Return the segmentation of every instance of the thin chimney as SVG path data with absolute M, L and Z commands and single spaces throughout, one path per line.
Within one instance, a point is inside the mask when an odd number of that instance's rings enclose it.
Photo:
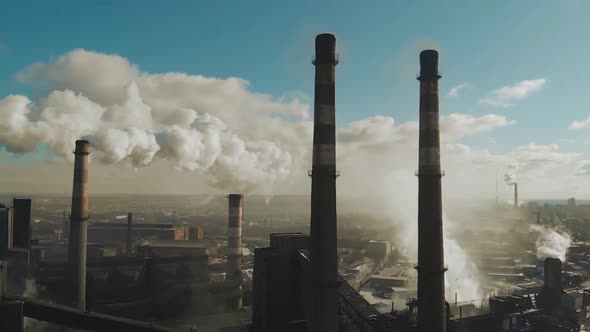
M 132 246 L 132 224 L 133 216 L 132 212 L 128 212 L 127 219 L 127 230 L 126 245 L 126 249 L 127 255 L 130 255 L 131 254 Z
M 517 208 L 519 207 L 518 192 L 518 187 L 517 183 L 514 183 L 514 207 Z
M 87 194 L 88 176 L 89 142 L 85 140 L 76 141 L 73 184 L 69 239 L 69 263 L 71 276 L 74 283 L 73 288 L 74 293 L 73 300 L 76 307 L 81 310 L 86 310 L 86 265 L 87 243 L 88 196 Z
M 228 194 L 229 201 L 228 206 L 228 237 L 227 260 L 227 265 L 226 280 L 236 283 L 236 287 L 237 291 L 235 299 L 235 303 L 231 305 L 237 309 L 241 309 L 242 305 L 242 293 L 241 289 L 242 273 L 241 269 L 242 261 L 242 230 L 243 208 L 243 195 L 239 194 Z
M 315 43 L 315 90 L 314 113 L 313 156 L 311 176 L 312 180 L 311 201 L 311 225 L 310 229 L 311 245 L 311 279 L 313 291 L 312 296 L 310 324 L 312 332 L 334 332 L 338 330 L 337 301 L 338 273 L 337 247 L 336 182 L 337 174 L 335 152 L 336 147 L 335 132 L 335 67 L 338 63 L 338 58 L 336 52 L 336 37 L 331 34 L 321 34 L 316 36 Z
M 441 181 L 442 174 L 440 160 L 439 105 L 439 94 L 438 81 L 441 77 L 438 71 L 438 52 L 434 50 L 425 50 L 420 53 L 420 74 L 418 78 L 420 82 L 419 133 L 419 170 L 417 175 L 419 179 L 418 216 L 418 318 L 419 332 L 446 332 L 446 313 L 444 279 L 444 273 L 446 269 L 444 265 Z

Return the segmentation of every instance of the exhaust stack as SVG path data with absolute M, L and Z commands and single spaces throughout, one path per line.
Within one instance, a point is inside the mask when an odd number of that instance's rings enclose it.
M 336 177 L 337 177 L 335 151 L 336 144 L 335 135 L 335 67 L 338 63 L 335 35 L 330 34 L 321 34 L 316 36 L 315 43 L 315 58 L 313 62 L 315 66 L 314 132 L 313 137 L 313 160 L 311 176 L 312 180 L 311 201 L 311 225 L 310 229 L 311 243 L 311 279 L 312 284 L 311 323 L 311 331 L 334 332 L 338 330 L 337 303 L 338 271 L 337 254 Z
M 519 207 L 518 192 L 518 187 L 517 183 L 514 183 L 514 208 L 518 208 Z
M 241 310 L 242 304 L 242 292 L 241 288 L 242 274 L 241 268 L 242 262 L 242 228 L 243 206 L 243 194 L 231 194 L 227 196 L 229 200 L 228 207 L 228 237 L 227 260 L 227 265 L 226 280 L 233 282 L 237 284 L 236 289 L 238 290 L 235 297 L 232 302 L 231 306 Z
M 561 280 L 562 263 L 560 259 L 556 258 L 546 258 L 544 262 L 544 284 L 537 297 L 537 305 L 546 312 L 551 314 L 561 305 L 561 297 L 564 292 Z
M 446 269 L 444 265 L 441 178 L 444 174 L 441 170 L 440 159 L 439 110 L 439 96 L 438 81 L 441 77 L 438 71 L 438 52 L 434 50 L 425 50 L 420 53 L 420 76 L 416 79 L 420 80 L 419 135 L 419 170 L 417 174 L 419 179 L 418 216 L 418 287 L 418 319 L 419 331 L 426 332 L 446 332 L 446 314 L 444 280 L 444 273 Z
M 131 255 L 132 245 L 132 224 L 133 214 L 130 212 L 128 212 L 127 219 L 127 230 L 126 245 L 126 249 L 127 255 Z
M 74 295 L 73 299 L 76 307 L 81 310 L 86 310 L 86 268 L 87 246 L 88 193 L 87 192 L 88 178 L 89 142 L 85 140 L 76 140 L 74 168 L 73 189 L 72 193 L 71 214 L 69 238 L 69 263 L 72 279 L 74 283 Z

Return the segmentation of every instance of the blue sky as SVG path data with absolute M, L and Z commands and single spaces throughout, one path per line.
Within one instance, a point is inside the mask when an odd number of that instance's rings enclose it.
M 251 90 L 276 96 L 301 92 L 312 97 L 313 87 L 313 67 L 310 63 L 314 34 L 327 31 L 335 33 L 338 40 L 341 62 L 337 69 L 337 116 L 340 126 L 377 114 L 393 116 L 399 123 L 417 119 L 418 87 L 415 74 L 418 70 L 418 53 L 424 47 L 437 47 L 441 53 L 441 111 L 446 114 L 456 112 L 477 115 L 492 113 L 505 115 L 516 124 L 464 139 L 471 145 L 502 154 L 528 142 L 543 144 L 560 144 L 561 150 L 586 153 L 589 146 L 582 143 L 589 134 L 585 131 L 567 130 L 572 121 L 585 119 L 590 113 L 586 87 L 590 46 L 588 42 L 590 1 L 581 1 L 265 1 L 127 1 L 4 1 L 0 17 L 0 97 L 18 93 L 35 97 L 35 92 L 28 86 L 15 82 L 13 74 L 35 62 L 45 62 L 75 48 L 119 54 L 151 73 L 176 71 L 222 78 L 234 76 L 250 80 Z M 493 90 L 532 79 L 546 79 L 542 89 L 504 107 L 479 103 Z M 445 96 L 451 87 L 467 83 L 456 98 Z

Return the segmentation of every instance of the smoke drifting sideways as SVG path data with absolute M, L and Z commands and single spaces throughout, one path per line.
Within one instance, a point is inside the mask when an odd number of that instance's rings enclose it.
M 143 73 L 120 57 L 75 49 L 51 63 L 33 65 L 16 76 L 20 81 L 34 86 L 41 81 L 49 91 L 45 97 L 33 102 L 23 95 L 10 95 L 0 100 L 0 145 L 16 155 L 35 151 L 39 144 L 46 145 L 53 154 L 72 160 L 75 139 L 88 139 L 94 149 L 92 158 L 108 164 L 125 162 L 136 168 L 148 167 L 157 157 L 167 160 L 176 168 L 206 174 L 211 187 L 248 193 L 255 190 L 270 195 L 275 182 L 286 178 L 303 158 L 308 148 L 292 142 L 311 140 L 311 124 L 307 119 L 309 106 L 294 99 L 287 103 L 284 98 L 274 101 L 269 96 L 252 93 L 247 90 L 247 82 L 233 78 L 222 80 L 173 73 L 161 75 Z M 302 121 L 290 121 L 291 117 Z M 271 128 L 261 130 L 265 125 Z
M 537 258 L 541 260 L 548 258 L 557 258 L 564 262 L 566 261 L 567 250 L 568 250 L 572 243 L 571 236 L 566 232 L 558 228 L 551 228 L 539 225 L 531 225 L 531 232 L 536 233 L 536 238 L 535 242 Z

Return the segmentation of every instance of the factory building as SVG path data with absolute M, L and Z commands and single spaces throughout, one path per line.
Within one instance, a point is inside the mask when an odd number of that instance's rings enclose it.
M 149 239 L 172 240 L 187 240 L 191 239 L 190 234 L 190 225 L 181 223 L 173 224 L 143 224 L 133 223 L 132 228 L 132 239 Z M 88 241 L 96 243 L 126 242 L 128 235 L 128 223 L 93 223 L 88 228 Z
M 285 330 L 290 323 L 308 319 L 304 312 L 304 293 L 302 289 L 303 272 L 299 259 L 299 250 L 309 248 L 309 237 L 299 233 L 287 233 L 283 234 L 272 234 L 270 238 L 270 247 L 266 248 L 255 249 L 253 291 L 253 327 L 255 331 L 265 332 Z
M 253 331 L 261 332 L 282 331 L 307 331 L 310 325 L 311 309 L 309 305 L 314 291 L 311 286 L 311 258 L 308 248 L 310 244 L 309 236 L 298 233 L 280 233 L 271 235 L 270 247 L 255 249 L 254 274 L 254 295 L 252 309 Z M 414 323 L 407 321 L 400 321 L 398 317 L 384 317 L 353 288 L 344 280 L 339 277 L 337 291 L 337 327 L 335 331 L 356 332 L 406 331 Z
M 147 240 L 140 244 L 135 249 L 135 256 L 152 257 L 152 256 L 163 257 L 190 256 L 208 256 L 210 253 L 210 248 L 215 248 L 216 244 L 210 241 L 186 241 L 164 240 Z
M 30 248 L 31 240 L 31 198 L 14 198 L 12 203 L 13 233 L 13 247 L 16 248 L 26 249 Z
M 484 332 L 509 331 L 561 331 L 565 332 L 580 331 L 580 325 L 586 318 L 586 313 L 590 304 L 590 292 L 577 289 L 565 291 L 562 284 L 561 261 L 555 258 L 547 258 L 544 262 L 544 282 L 538 294 L 526 295 L 492 296 L 489 300 L 490 313 L 488 314 L 450 320 L 449 331 L 480 331 Z
M 382 241 L 372 240 L 368 242 L 367 247 L 367 255 L 372 258 L 377 259 L 381 259 L 387 256 L 391 250 L 391 243 L 388 241 Z
M 8 253 L 8 249 L 12 247 L 12 236 L 13 232 L 12 231 L 12 219 L 11 208 L 4 205 L 0 204 L 0 260 L 6 257 Z

